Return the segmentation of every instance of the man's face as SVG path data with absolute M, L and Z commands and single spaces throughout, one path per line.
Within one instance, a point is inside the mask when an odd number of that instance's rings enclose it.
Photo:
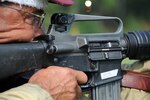
M 41 28 L 38 27 L 38 25 L 33 24 L 33 16 L 29 14 L 19 11 L 6 7 L 2 6 L 0 6 L 0 24 L 1 22 L 0 29 L 0 43 L 13 42 L 11 41 L 19 42 L 30 41 L 35 37 L 42 34 Z M 23 9 L 30 12 L 32 12 L 33 8 L 28 7 L 26 8 Z M 12 4 L 8 6 L 10 6 L 16 8 L 21 9 L 19 5 L 14 5 Z

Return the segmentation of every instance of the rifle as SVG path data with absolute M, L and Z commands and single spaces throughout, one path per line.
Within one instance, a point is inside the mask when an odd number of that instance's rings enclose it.
M 131 59 L 145 60 L 150 58 L 150 30 L 144 31 L 138 31 L 128 32 L 128 34 L 123 34 L 123 24 L 120 18 L 116 17 L 96 16 L 92 15 L 70 14 L 57 13 L 52 15 L 51 19 L 51 23 L 48 30 L 48 34 L 39 37 L 34 41 L 27 43 L 20 43 L 0 44 L 0 65 L 1 71 L 0 69 L 1 76 L 0 74 L 0 79 L 3 79 L 12 75 L 23 72 L 33 69 L 37 69 L 53 65 L 72 68 L 78 70 L 83 71 L 87 74 L 89 79 L 86 85 L 80 86 L 84 89 L 90 88 L 91 92 L 92 100 L 120 100 L 120 81 L 122 77 L 121 70 L 121 63 L 124 58 L 128 57 Z M 118 26 L 116 31 L 111 33 L 105 33 L 85 34 L 73 35 L 69 34 L 70 29 L 73 22 L 78 21 L 106 21 L 111 20 L 118 22 Z

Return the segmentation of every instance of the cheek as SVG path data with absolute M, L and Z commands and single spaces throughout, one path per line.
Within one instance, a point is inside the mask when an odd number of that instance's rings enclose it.
M 37 27 L 34 26 L 34 36 L 37 37 L 44 34 L 44 33 L 41 28 Z
M 39 28 L 39 27 L 31 25 L 32 24 L 27 24 L 26 22 L 25 27 L 26 32 L 28 32 L 28 34 L 31 38 L 31 35 L 33 39 L 34 38 L 43 34 L 45 33 Z
M 2 31 L 6 31 L 13 30 L 20 29 L 24 28 L 24 21 L 22 19 L 18 18 L 19 19 L 11 18 L 12 19 L 6 18 L 0 18 L 0 24 L 1 22 L 0 29 L 1 33 Z
M 9 26 L 8 28 L 8 25 L 7 25 L 5 20 L 0 19 L 0 24 L 1 22 L 0 29 L 1 32 L 4 31 L 8 30 Z
M 22 15 L 17 11 L 11 9 L 0 7 L 0 23 L 1 23 L 0 27 L 0 31 L 7 31 L 15 29 L 21 28 L 25 27 L 23 26 L 24 22 L 24 19 Z
M 24 28 L 20 29 L 20 32 L 23 34 L 22 37 L 23 35 L 22 39 L 31 40 L 34 38 L 34 31 L 33 26 L 25 23 L 24 26 Z

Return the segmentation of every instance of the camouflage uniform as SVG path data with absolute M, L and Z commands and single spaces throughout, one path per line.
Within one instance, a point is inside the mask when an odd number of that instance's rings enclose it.
M 121 91 L 121 100 L 150 100 L 150 93 L 142 90 L 133 89 L 127 88 L 122 88 Z M 138 61 L 129 66 L 122 66 L 122 69 L 135 71 L 136 72 L 142 72 L 148 74 L 150 73 L 150 61 Z
M 37 85 L 28 83 L 26 84 L 25 84 L 19 87 L 11 89 L 7 91 L 0 94 L 0 100 L 53 100 L 53 99 L 46 90 L 43 89 Z

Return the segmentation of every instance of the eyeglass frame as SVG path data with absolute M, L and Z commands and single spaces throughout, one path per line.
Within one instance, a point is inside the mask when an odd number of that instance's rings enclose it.
M 1 5 L 8 8 L 15 10 L 24 12 L 25 13 L 31 14 L 33 16 L 40 18 L 40 20 L 38 24 L 38 25 L 40 29 L 44 21 L 46 13 L 44 13 L 41 15 L 40 15 L 30 12 L 17 8 L 9 6 L 5 4 L 2 4 L 1 2 L 0 6 Z

